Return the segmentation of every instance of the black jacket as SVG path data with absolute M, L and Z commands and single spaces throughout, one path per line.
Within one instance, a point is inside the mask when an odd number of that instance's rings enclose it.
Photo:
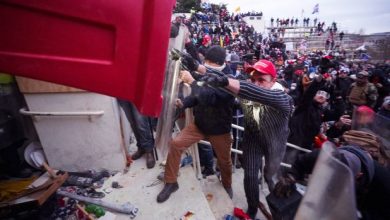
M 314 97 L 317 91 L 321 89 L 324 85 L 324 80 L 318 82 L 314 80 L 304 94 L 301 103 L 299 104 L 294 112 L 289 124 L 290 132 L 288 142 L 305 148 L 312 149 L 312 145 L 314 138 L 320 131 L 321 122 L 326 121 L 337 120 L 342 114 L 345 108 L 345 106 L 342 100 L 337 100 L 337 102 L 332 110 L 328 109 L 325 109 L 313 100 Z
M 192 92 L 190 96 L 186 97 L 183 101 L 184 108 L 190 107 L 194 107 L 193 110 L 195 121 L 196 126 L 206 135 L 218 135 L 228 133 L 231 131 L 231 128 L 233 112 L 234 96 L 221 90 L 221 89 L 209 87 L 210 86 L 198 86 L 195 82 L 191 86 Z M 226 75 L 231 74 L 230 69 L 228 66 L 222 70 Z
M 336 90 L 339 91 L 340 94 L 345 101 L 347 96 L 348 95 L 347 93 L 350 87 L 353 82 L 349 77 L 344 78 L 338 77 L 335 80 Z
M 374 161 L 374 172 L 372 180 L 363 187 L 357 190 L 356 194 L 357 204 L 358 208 L 362 215 L 364 220 L 381 220 L 390 219 L 390 210 L 389 206 L 390 202 L 390 172 L 385 168 Z M 297 180 L 303 180 L 306 174 L 311 174 L 314 167 L 316 161 L 319 155 L 320 150 L 317 149 L 310 153 L 300 155 L 294 163 L 288 173 L 293 176 Z M 362 168 L 364 174 L 367 169 Z M 366 173 L 364 176 L 368 176 Z

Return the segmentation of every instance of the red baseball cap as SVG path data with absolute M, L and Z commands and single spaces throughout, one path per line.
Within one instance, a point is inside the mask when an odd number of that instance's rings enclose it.
M 271 75 L 272 78 L 275 78 L 276 76 L 276 70 L 274 64 L 270 61 L 262 59 L 255 63 L 254 65 L 247 68 L 247 72 L 250 73 L 254 70 L 255 70 L 261 73 L 261 74 L 270 75 Z

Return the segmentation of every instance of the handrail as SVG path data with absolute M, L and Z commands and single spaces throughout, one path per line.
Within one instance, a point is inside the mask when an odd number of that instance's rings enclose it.
M 288 146 L 295 149 L 308 153 L 312 152 L 311 151 L 311 150 L 306 149 L 290 143 L 287 143 L 287 147 Z M 232 123 L 232 127 L 241 131 L 244 131 L 245 130 L 244 127 L 233 124 Z
M 243 152 L 239 150 L 232 148 L 231 147 L 231 152 L 233 152 L 239 154 L 243 154 Z M 199 143 L 211 146 L 211 143 L 207 141 L 203 140 L 200 140 Z
M 101 116 L 105 113 L 104 112 L 103 110 L 93 111 L 87 111 L 81 112 L 83 111 L 67 112 L 54 112 L 36 111 L 31 111 L 27 110 L 24 108 L 23 108 L 18 111 L 23 115 L 32 116 Z

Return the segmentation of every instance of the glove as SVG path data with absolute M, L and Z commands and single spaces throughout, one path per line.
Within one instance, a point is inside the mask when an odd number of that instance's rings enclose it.
M 181 61 L 182 63 L 190 72 L 195 71 L 198 69 L 199 63 L 189 55 L 188 54 L 184 54 L 183 56 L 182 54 L 182 61 Z
M 282 177 L 280 181 L 275 185 L 274 192 L 277 197 L 282 198 L 286 198 L 290 196 L 292 192 L 296 189 L 295 185 L 295 181 L 293 178 L 289 177 Z
M 209 85 L 213 86 L 214 87 L 224 87 L 229 85 L 228 77 L 226 76 L 219 76 L 215 74 L 209 73 L 208 73 L 199 80 L 205 82 Z

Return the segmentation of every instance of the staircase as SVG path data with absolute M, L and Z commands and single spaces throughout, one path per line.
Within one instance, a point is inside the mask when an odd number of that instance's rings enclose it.
M 341 42 L 337 34 L 335 40 L 335 46 L 339 45 L 341 49 L 342 48 L 348 51 L 353 50 L 358 47 L 362 45 L 364 43 L 364 39 L 361 35 L 353 34 L 345 34 L 343 39 Z M 326 33 L 319 36 L 317 34 L 309 35 L 307 39 L 307 43 L 309 51 L 310 50 L 325 50 L 325 44 L 326 40 L 328 37 L 327 33 Z M 301 41 L 304 37 L 285 37 L 284 40 L 286 42 L 293 42 L 294 46 L 294 48 L 299 48 L 299 45 Z

